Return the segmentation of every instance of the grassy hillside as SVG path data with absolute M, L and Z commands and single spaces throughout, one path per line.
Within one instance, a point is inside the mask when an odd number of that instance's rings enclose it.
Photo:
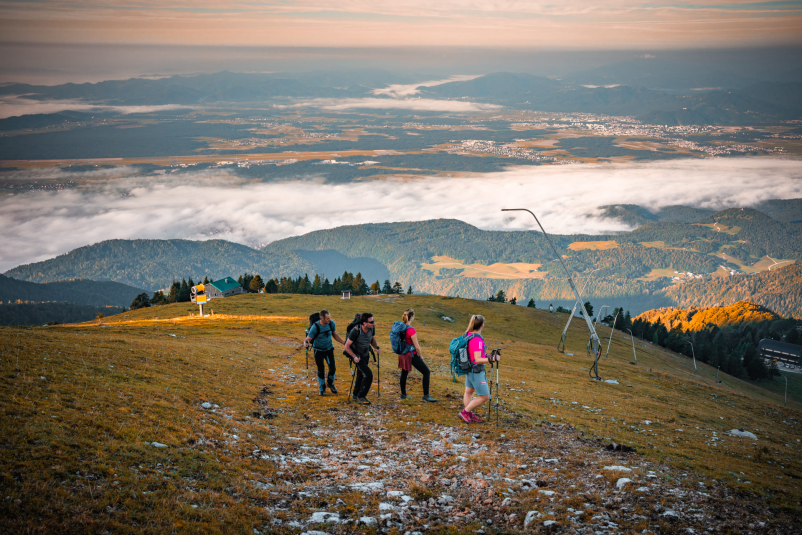
M 106 281 L 99 282 L 90 280 L 65 280 L 43 284 L 17 280 L 0 274 L 0 302 L 7 304 L 19 300 L 24 301 L 43 302 L 56 301 L 95 306 L 115 305 L 121 307 L 129 306 L 135 297 L 144 290 L 116 282 Z
M 769 309 L 748 301 L 740 301 L 731 305 L 711 307 L 710 308 L 692 307 L 686 309 L 674 307 L 653 310 L 645 312 L 634 318 L 647 321 L 651 323 L 659 322 L 666 326 L 667 330 L 677 327 L 686 332 L 706 329 L 713 325 L 720 327 L 751 323 L 777 320 L 781 318 Z
M 3 519 L 12 532 L 209 532 L 296 533 L 316 529 L 331 533 L 375 533 L 378 521 L 391 532 L 512 533 L 542 529 L 553 520 L 561 530 L 580 523 L 601 530 L 685 532 L 687 528 L 739 532 L 752 529 L 794 534 L 800 513 L 802 383 L 792 374 L 789 408 L 783 408 L 780 394 L 728 377 L 716 385 L 713 370 L 701 366 L 696 375 L 689 360 L 636 341 L 638 364 L 634 366 L 631 341 L 614 332 L 609 356 L 601 362 L 601 376 L 618 384 L 590 380 L 582 322 L 573 321 L 565 355 L 554 350 L 566 316 L 498 303 L 430 296 L 366 297 L 344 301 L 334 297 L 247 294 L 212 302 L 213 316 L 200 318 L 191 304 L 175 304 L 129 312 L 102 321 L 69 326 L 0 329 L 0 434 L 5 438 L 0 473 L 6 499 L 0 501 Z M 325 306 L 342 327 L 355 312 L 367 309 L 376 313 L 379 344 L 387 351 L 389 326 L 408 307 L 415 307 L 422 351 L 433 373 L 434 405 L 421 402 L 419 374 L 413 371 L 408 389 L 413 400 L 399 401 L 397 359 L 389 351 L 381 356 L 380 384 L 373 385 L 368 409 L 345 402 L 348 366 L 337 356 L 339 395 L 305 398 L 305 354 L 299 347 L 308 314 Z M 460 332 L 473 312 L 487 317 L 485 337 L 491 347 L 502 347 L 500 422 L 468 425 L 456 420 L 463 388 L 448 375 L 447 341 Z M 757 441 L 724 434 L 738 427 L 757 434 Z M 636 448 L 636 453 L 605 449 L 612 442 Z M 327 513 L 336 514 L 342 523 L 317 524 Z

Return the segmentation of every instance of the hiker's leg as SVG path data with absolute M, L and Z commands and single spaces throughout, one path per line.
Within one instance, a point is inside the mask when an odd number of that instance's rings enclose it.
M 317 367 L 317 378 L 320 390 L 325 390 L 325 359 L 326 353 L 325 351 L 313 350 L 314 357 L 315 363 Z
M 361 358 L 359 364 L 358 362 L 359 371 L 362 372 L 362 376 L 361 389 L 357 391 L 358 393 L 358 397 L 366 397 L 370 390 L 372 385 L 373 379 L 373 374 L 369 366 L 369 362 L 367 358 Z
M 409 374 L 409 371 L 401 369 L 400 380 L 400 385 L 401 395 L 406 395 L 406 386 L 407 378 Z
M 412 364 L 422 375 L 422 379 L 423 395 L 425 396 L 429 395 L 430 375 L 430 371 L 425 363 L 421 357 L 415 355 L 412 359 Z
M 465 392 L 463 398 L 463 404 L 465 408 L 471 403 L 474 392 L 474 388 L 466 387 Z
M 467 412 L 471 412 L 477 407 L 481 405 L 489 399 L 489 389 L 485 372 L 483 371 L 477 373 L 469 372 L 466 376 L 466 395 L 463 401 Z M 469 388 L 478 395 L 476 399 L 470 401 L 468 394 L 468 390 Z
M 327 379 L 329 385 L 333 385 L 335 379 L 336 373 L 336 366 L 334 356 L 334 350 L 332 349 L 324 353 L 328 362 L 328 374 Z
M 471 412 L 480 406 L 489 399 L 489 395 L 485 395 L 483 396 L 479 396 L 472 400 L 466 407 L 466 412 Z

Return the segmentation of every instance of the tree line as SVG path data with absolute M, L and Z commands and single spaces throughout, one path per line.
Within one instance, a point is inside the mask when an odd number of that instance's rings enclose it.
M 324 276 L 317 274 L 311 280 L 307 274 L 293 278 L 289 277 L 271 278 L 266 281 L 258 274 L 246 273 L 238 277 L 237 281 L 246 293 L 332 295 L 338 295 L 345 291 L 350 291 L 352 295 L 385 294 L 405 294 L 402 284 L 397 281 L 392 285 L 389 280 L 385 280 L 383 285 L 377 280 L 369 286 L 359 271 L 356 275 L 345 270 L 342 276 L 335 278 L 332 282 Z M 197 284 L 191 278 L 174 281 L 166 294 L 161 290 L 156 291 L 150 298 L 147 293 L 142 293 L 135 297 L 131 305 L 131 310 L 152 306 L 191 301 L 191 288 Z M 201 284 L 207 284 L 212 282 L 205 276 Z M 413 291 L 411 284 L 405 293 L 412 295 Z

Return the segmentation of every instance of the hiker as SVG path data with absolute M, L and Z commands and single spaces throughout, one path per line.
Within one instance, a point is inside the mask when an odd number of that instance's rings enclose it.
M 490 394 L 484 367 L 489 360 L 486 356 L 486 345 L 481 335 L 485 322 L 482 315 L 473 315 L 464 336 L 468 339 L 467 347 L 471 368 L 466 375 L 465 384 L 465 392 L 463 398 L 464 410 L 458 414 L 462 420 L 468 423 L 480 423 L 484 420 L 472 412 L 489 399 Z M 495 355 L 494 361 L 498 360 L 501 356 Z M 474 392 L 478 396 L 472 399 Z
M 304 343 L 305 347 L 312 347 L 314 358 L 318 372 L 317 376 L 319 385 L 319 395 L 324 396 L 327 384 L 329 389 L 333 394 L 337 394 L 337 390 L 334 384 L 335 379 L 336 367 L 334 356 L 334 349 L 332 341 L 332 337 L 340 343 L 345 345 L 345 341 L 336 333 L 336 324 L 331 318 L 328 310 L 321 310 L 319 314 L 319 320 L 314 323 L 309 329 Z M 328 362 L 328 381 L 326 381 L 325 368 L 325 362 Z
M 422 374 L 423 400 L 427 402 L 435 402 L 439 401 L 429 395 L 430 375 L 430 371 L 423 360 L 420 347 L 415 329 L 410 325 L 414 319 L 414 310 L 408 309 L 403 313 L 401 322 L 405 328 L 402 327 L 402 333 L 404 337 L 405 347 L 408 351 L 398 354 L 398 366 L 401 370 L 400 380 L 401 400 L 410 399 L 406 392 L 406 384 L 409 373 L 413 366 Z
M 346 338 L 345 351 L 353 360 L 357 367 L 356 374 L 356 379 L 353 392 L 353 399 L 363 405 L 370 405 L 370 401 L 366 397 L 372 385 L 373 375 L 369 367 L 369 349 L 372 345 L 380 355 L 381 350 L 374 337 L 375 321 L 372 314 L 365 312 L 360 317 L 359 324 L 352 329 Z

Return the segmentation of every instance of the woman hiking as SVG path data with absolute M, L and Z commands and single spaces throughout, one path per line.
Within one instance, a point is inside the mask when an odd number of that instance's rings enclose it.
M 421 353 L 422 353 L 417 337 L 416 330 L 410 325 L 414 319 L 414 310 L 408 309 L 403 312 L 401 321 L 406 325 L 405 336 L 406 347 L 411 350 L 406 353 L 398 355 L 398 366 L 401 370 L 400 380 L 401 400 L 410 399 L 406 392 L 406 382 L 412 367 L 418 370 L 422 375 L 423 396 L 422 399 L 427 402 L 435 402 L 439 401 L 429 395 L 430 377 L 430 371 L 423 360 Z
M 466 375 L 465 384 L 465 392 L 463 398 L 464 410 L 457 416 L 467 423 L 480 423 L 484 420 L 472 412 L 489 399 L 489 391 L 484 366 L 489 360 L 486 356 L 486 345 L 481 335 L 485 322 L 482 315 L 473 315 L 464 336 L 468 339 L 467 349 L 472 368 Z M 494 361 L 501 358 L 496 354 Z M 474 393 L 478 396 L 472 399 Z

